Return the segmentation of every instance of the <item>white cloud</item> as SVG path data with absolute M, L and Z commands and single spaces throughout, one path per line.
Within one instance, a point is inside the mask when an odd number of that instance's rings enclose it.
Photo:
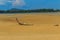
M 11 2 L 13 1 L 9 1 L 7 2 Z
M 0 5 L 4 5 L 5 4 L 4 0 L 0 0 Z
M 14 6 L 24 6 L 26 4 L 24 0 L 16 0 L 11 4 Z
M 0 5 L 5 5 L 7 2 L 12 3 L 12 6 L 24 6 L 26 4 L 24 0 L 0 0 Z
M 4 3 L 2 2 L 0 2 L 0 5 L 4 5 Z

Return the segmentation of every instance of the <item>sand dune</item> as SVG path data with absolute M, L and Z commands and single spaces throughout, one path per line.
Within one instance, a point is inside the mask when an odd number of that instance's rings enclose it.
M 0 14 L 0 40 L 60 40 L 60 19 L 60 15 L 57 15 L 53 14 L 55 15 L 51 14 Z M 32 24 L 34 24 L 29 26 L 27 25 L 19 25 L 16 20 L 17 17 L 19 21 L 23 23 Z M 58 24 L 59 26 L 53 26 L 57 24 Z

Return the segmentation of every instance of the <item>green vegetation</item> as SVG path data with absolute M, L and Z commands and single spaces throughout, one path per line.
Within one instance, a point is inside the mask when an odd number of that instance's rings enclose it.
M 41 9 L 29 10 L 22 10 L 14 8 L 10 10 L 0 10 L 0 13 L 26 13 L 37 12 L 60 12 L 60 10 L 56 9 L 58 10 L 50 9 Z

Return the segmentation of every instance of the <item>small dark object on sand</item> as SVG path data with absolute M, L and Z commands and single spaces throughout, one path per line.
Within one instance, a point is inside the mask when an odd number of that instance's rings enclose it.
M 25 24 L 20 23 L 18 19 L 16 18 L 17 23 L 20 25 L 24 25 Z
M 16 18 L 17 23 L 20 25 L 31 25 L 33 24 L 28 24 L 19 22 L 18 18 Z
M 57 25 L 53 25 L 55 26 L 59 26 L 59 24 L 55 24 Z

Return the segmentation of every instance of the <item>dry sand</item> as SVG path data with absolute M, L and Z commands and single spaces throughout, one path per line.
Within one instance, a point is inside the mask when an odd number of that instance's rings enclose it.
M 0 40 L 60 40 L 60 19 L 60 15 L 52 14 L 0 14 Z M 19 25 L 16 20 L 16 16 L 18 18 L 20 22 L 25 23 L 32 24 L 34 25 Z M 57 23 L 59 26 L 55 26 Z

